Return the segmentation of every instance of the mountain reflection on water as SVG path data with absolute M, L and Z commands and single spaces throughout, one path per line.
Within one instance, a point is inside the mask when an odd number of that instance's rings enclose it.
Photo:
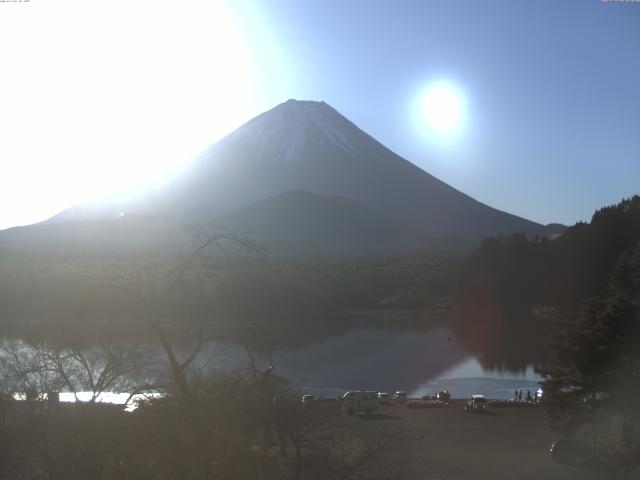
M 513 396 L 513 389 L 536 390 L 538 378 L 530 367 L 521 372 L 486 370 L 460 346 L 451 330 L 443 325 L 426 331 L 405 329 L 394 331 L 362 328 L 337 335 L 307 346 L 274 352 L 271 356 L 275 371 L 306 391 L 321 396 L 340 395 L 346 391 L 359 389 L 392 392 L 405 389 L 412 396 L 420 396 L 446 387 L 456 398 L 466 397 L 473 393 L 479 393 L 498 398 Z M 246 355 L 239 346 L 226 344 L 216 346 L 221 362 L 229 367 L 240 362 L 246 361 Z M 261 362 L 269 362 L 267 356 L 258 356 Z
M 380 328 L 361 326 L 339 330 L 331 334 L 327 331 L 318 337 L 311 334 L 304 342 L 272 349 L 270 354 L 258 349 L 252 353 L 256 366 L 261 369 L 272 363 L 275 373 L 284 377 L 304 391 L 321 397 L 338 396 L 349 390 L 369 390 L 392 393 L 398 390 L 404 390 L 417 397 L 446 388 L 454 398 L 463 398 L 477 392 L 492 398 L 512 398 L 514 390 L 536 391 L 538 379 L 531 366 L 518 372 L 485 369 L 478 360 L 464 349 L 446 323 L 432 322 L 419 327 L 401 326 Z M 213 340 L 201 355 L 201 361 L 210 367 L 229 371 L 248 366 L 250 358 L 245 344 L 237 340 Z M 156 353 L 158 366 L 165 363 L 164 355 L 159 349 Z M 103 401 L 119 403 L 106 393 Z M 69 401 L 73 399 L 63 394 L 61 399 Z

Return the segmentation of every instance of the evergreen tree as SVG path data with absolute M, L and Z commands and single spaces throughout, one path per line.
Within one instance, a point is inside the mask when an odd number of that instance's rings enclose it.
M 559 321 L 549 340 L 549 362 L 538 371 L 544 378 L 545 401 L 551 417 L 553 427 L 564 433 L 570 433 L 585 424 L 592 426 L 594 443 L 597 448 L 599 412 L 616 413 L 624 422 L 622 444 L 629 446 L 633 438 L 632 429 L 640 410 L 640 242 L 634 250 L 624 252 L 618 261 L 603 294 L 588 301 L 578 319 L 564 319 Z

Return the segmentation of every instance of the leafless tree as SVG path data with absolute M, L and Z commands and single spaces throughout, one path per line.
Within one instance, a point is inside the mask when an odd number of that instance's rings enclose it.
M 212 287 L 213 280 L 230 269 L 229 258 L 242 252 L 257 255 L 264 255 L 264 249 L 250 240 L 239 235 L 211 233 L 201 228 L 196 234 L 198 245 L 188 257 L 162 276 L 147 274 L 137 282 L 138 287 L 130 292 L 142 307 L 143 320 L 153 333 L 163 351 L 168 362 L 169 372 L 177 394 L 186 402 L 193 401 L 193 394 L 189 380 L 189 370 L 198 356 L 204 351 L 207 343 L 203 318 L 197 318 L 198 310 L 195 306 L 198 302 L 207 297 L 207 289 Z M 189 345 L 176 348 L 171 334 L 178 330 L 190 338 Z M 177 303 L 183 307 L 177 314 L 171 306 Z M 213 260 L 217 258 L 225 259 L 220 266 Z M 178 297 L 183 297 L 179 302 Z
M 89 394 L 89 402 L 96 402 L 103 393 L 110 392 L 127 392 L 131 396 L 137 393 L 154 389 L 155 385 L 147 375 L 147 370 L 153 363 L 155 356 L 153 347 L 140 343 L 126 344 L 120 343 L 86 347 L 55 346 L 44 343 L 33 345 L 16 340 L 7 342 L 0 350 L 0 390 L 5 398 L 22 398 L 30 400 L 43 400 L 49 393 L 68 391 L 79 401 L 78 392 L 85 392 Z

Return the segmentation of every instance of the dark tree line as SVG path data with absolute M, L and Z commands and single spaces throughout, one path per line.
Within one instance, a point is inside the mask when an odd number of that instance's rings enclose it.
M 456 289 L 457 314 L 454 322 L 458 335 L 467 348 L 484 359 L 487 365 L 521 368 L 530 363 L 543 361 L 543 346 L 557 312 L 574 312 L 579 310 L 584 300 L 599 294 L 605 287 L 609 276 L 624 251 L 634 248 L 640 238 L 640 196 L 634 196 L 615 205 L 598 210 L 593 216 L 590 223 L 578 223 L 554 239 L 539 238 L 529 239 L 521 235 L 485 239 L 477 250 L 463 266 Z
M 200 277 L 191 274 L 181 282 L 179 294 L 163 301 L 164 315 L 173 319 L 191 318 L 206 324 L 208 331 L 221 338 L 244 342 L 251 337 L 282 348 L 316 340 L 349 328 L 349 321 L 343 321 L 346 312 L 391 309 L 432 310 L 446 304 L 457 258 L 419 257 L 403 259 L 266 259 L 259 257 L 210 255 L 207 261 L 207 273 Z M 153 285 L 169 275 L 177 259 L 169 258 L 152 260 L 142 257 L 130 262 L 113 261 L 108 258 L 95 258 L 92 262 L 78 261 L 67 264 L 19 261 L 10 264 L 0 261 L 0 333 L 38 340 L 57 338 L 62 331 L 86 342 L 107 337 L 113 339 L 143 338 L 148 332 L 144 302 L 130 294 L 139 290 L 141 284 Z
M 554 327 L 548 344 L 549 358 L 538 371 L 544 378 L 545 403 L 554 428 L 565 435 L 583 437 L 591 467 L 610 471 L 614 478 L 618 473 L 628 478 L 640 462 L 640 241 L 634 249 L 623 252 L 602 292 L 585 302 L 581 313 L 576 317 L 560 317 Z
M 595 212 L 590 223 L 577 223 L 555 239 L 537 238 L 529 240 L 524 235 L 514 235 L 506 237 L 496 237 L 485 239 L 466 264 L 460 283 L 460 300 L 474 300 L 465 295 L 474 294 L 467 289 L 475 282 L 482 282 L 497 295 L 499 300 L 507 305 L 528 306 L 541 304 L 562 307 L 576 307 L 582 300 L 600 293 L 621 254 L 627 249 L 632 249 L 640 239 L 640 196 L 634 196 L 615 205 L 603 208 Z

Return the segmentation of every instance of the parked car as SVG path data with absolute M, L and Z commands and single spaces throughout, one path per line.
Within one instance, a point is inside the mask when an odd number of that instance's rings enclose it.
M 449 391 L 445 389 L 441 391 L 439 391 L 436 395 L 436 399 L 444 402 L 448 402 L 450 399 L 450 393 L 448 392 Z
M 365 413 L 370 413 L 379 409 L 378 392 L 368 391 L 349 391 L 344 394 L 342 408 L 344 413 L 351 414 L 362 412 Z
M 445 389 L 435 393 L 427 394 L 423 395 L 422 399 L 425 400 L 439 400 L 443 402 L 447 402 L 450 400 L 450 396 L 449 392 Z
M 385 392 L 379 392 L 378 395 L 378 399 L 381 400 L 385 401 L 389 399 L 389 394 Z
M 314 396 L 309 394 L 306 394 L 302 396 L 302 404 L 303 406 L 308 407 L 314 404 L 315 400 Z
M 485 411 L 487 406 L 487 400 L 483 395 L 475 394 L 466 402 L 465 409 L 468 412 L 479 413 Z

